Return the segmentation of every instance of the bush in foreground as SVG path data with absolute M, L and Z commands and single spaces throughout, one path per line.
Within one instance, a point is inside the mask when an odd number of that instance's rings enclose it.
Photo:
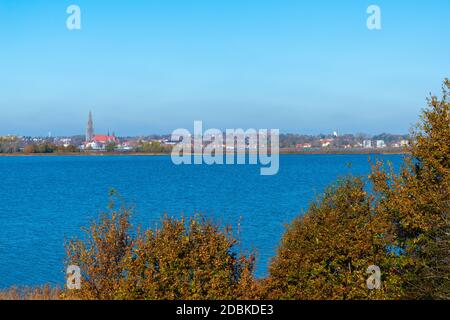
M 394 229 L 395 240 L 394 245 L 401 250 L 403 279 L 404 283 L 404 297 L 410 299 L 450 299 L 450 225 L 449 221 L 450 205 L 450 106 L 449 95 L 450 83 L 447 79 L 443 86 L 442 99 L 432 95 L 428 101 L 428 106 L 423 112 L 420 122 L 413 131 L 410 149 L 412 158 L 406 160 L 400 174 L 395 174 L 393 170 L 385 171 L 379 163 L 375 168 L 372 177 L 379 200 L 377 206 L 377 213 L 388 217 Z
M 364 189 L 365 185 L 360 179 L 350 177 L 329 188 L 315 203 L 314 202 L 304 216 L 300 216 L 288 227 L 278 251 L 270 267 L 270 275 L 266 282 L 266 297 L 276 299 L 294 299 L 307 300 L 324 299 L 328 300 L 343 299 L 384 299 L 397 297 L 396 285 L 398 280 L 394 272 L 387 274 L 387 269 L 392 271 L 395 263 L 395 255 L 388 250 L 389 240 L 385 234 L 386 224 L 380 217 L 373 214 L 370 197 Z M 366 280 L 369 276 L 366 272 L 370 265 L 376 265 L 383 269 L 383 284 L 380 290 L 368 290 Z
M 133 230 L 129 222 L 130 210 L 122 206 L 116 209 L 112 204 L 110 213 L 103 215 L 99 222 L 93 223 L 87 231 L 87 240 L 71 240 L 67 245 L 67 265 L 78 265 L 82 270 L 81 290 L 66 290 L 64 297 L 69 299 L 238 299 L 255 298 L 254 293 L 253 271 L 254 261 L 253 256 L 247 256 L 237 253 L 236 248 L 237 243 L 229 229 L 222 230 L 211 222 L 199 216 L 178 219 L 164 218 L 160 228 L 143 232 Z

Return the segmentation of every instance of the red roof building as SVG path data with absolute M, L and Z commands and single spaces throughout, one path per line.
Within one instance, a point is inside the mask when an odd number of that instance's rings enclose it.
M 104 135 L 98 134 L 99 135 L 94 135 L 92 139 L 92 142 L 95 142 L 101 144 L 105 144 L 114 143 L 118 144 L 119 142 L 117 138 L 113 135 L 112 136 L 108 135 Z

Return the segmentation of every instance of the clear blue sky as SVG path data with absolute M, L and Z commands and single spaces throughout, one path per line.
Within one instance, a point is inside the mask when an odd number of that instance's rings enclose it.
M 279 128 L 282 132 L 311 133 L 329 132 L 406 133 L 411 124 L 415 122 L 429 92 L 438 92 L 443 78 L 450 76 L 450 1 L 352 0 L 341 1 L 261 0 L 164 0 L 157 1 L 46 0 L 0 0 L 0 134 L 46 135 L 49 130 L 55 135 L 83 134 L 89 109 L 93 112 L 96 132 L 105 132 L 109 129 L 120 135 L 135 135 L 153 133 L 170 133 L 173 129 L 184 127 L 191 129 L 194 120 L 203 120 L 206 127 L 231 128 Z M 366 27 L 366 9 L 371 4 L 380 5 L 382 12 L 382 31 L 369 31 Z M 82 29 L 77 31 L 66 30 L 66 8 L 72 3 L 81 7 Z

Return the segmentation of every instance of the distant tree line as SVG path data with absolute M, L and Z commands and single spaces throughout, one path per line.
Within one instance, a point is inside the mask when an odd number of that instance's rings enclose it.
M 172 146 L 164 145 L 160 143 L 162 142 L 156 141 L 152 141 L 150 142 L 142 142 L 137 146 L 133 149 L 137 152 L 146 153 L 170 153 L 172 149 Z
M 42 142 L 44 143 L 34 144 L 28 144 L 24 146 L 23 151 L 24 154 L 33 154 L 40 153 L 38 154 L 59 153 L 72 153 L 79 152 L 79 150 L 76 146 L 72 145 L 64 146 L 60 145 L 56 145 L 52 143 L 46 142 Z
M 19 152 L 20 148 L 20 140 L 16 137 L 0 137 L 0 153 L 14 153 Z

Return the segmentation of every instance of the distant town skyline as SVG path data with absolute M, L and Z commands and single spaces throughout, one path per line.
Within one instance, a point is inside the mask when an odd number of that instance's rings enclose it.
M 91 142 L 96 135 L 111 137 L 136 137 L 156 135 L 157 136 L 170 136 L 172 132 L 155 132 L 150 131 L 139 134 L 128 134 L 124 133 L 116 135 L 114 128 L 108 126 L 106 129 L 97 131 L 94 127 L 94 117 L 92 111 L 89 111 L 84 123 L 84 129 L 81 125 L 77 132 L 66 134 L 54 134 L 54 132 L 50 130 L 41 134 L 28 134 L 14 133 L 0 134 L 0 137 L 16 136 L 17 137 L 38 137 L 42 138 L 69 137 L 82 136 L 85 142 Z M 408 135 L 408 131 L 402 132 L 387 132 L 389 131 L 369 132 L 362 131 L 356 132 L 341 132 L 339 129 L 332 129 L 325 131 L 311 133 L 298 131 L 293 131 L 279 132 L 284 135 L 294 134 L 295 135 L 316 136 L 325 135 L 323 136 L 337 137 L 343 135 L 364 135 L 368 137 L 384 134 L 401 135 Z M 239 128 L 228 128 L 231 129 L 241 129 L 246 130 L 251 128 Z
M 381 8 L 382 30 L 367 30 L 366 23 L 368 2 L 359 0 L 341 2 L 321 0 L 312 2 L 285 0 L 257 1 L 146 1 L 132 0 L 125 3 L 88 1 L 1 0 L 0 5 L 0 135 L 12 134 L 34 136 L 66 136 L 85 134 L 86 116 L 91 109 L 95 118 L 95 130 L 99 132 L 115 131 L 119 136 L 136 136 L 150 134 L 169 134 L 177 128 L 190 128 L 194 120 L 202 120 L 209 128 L 274 128 L 283 133 L 315 134 L 332 132 L 377 134 L 382 133 L 405 134 L 415 122 L 429 92 L 439 94 L 442 81 L 450 70 L 450 42 L 443 40 L 448 38 L 450 4 L 449 0 L 415 1 L 410 3 L 382 0 L 375 2 Z M 81 30 L 66 29 L 67 7 L 72 4 L 80 6 L 82 19 Z

